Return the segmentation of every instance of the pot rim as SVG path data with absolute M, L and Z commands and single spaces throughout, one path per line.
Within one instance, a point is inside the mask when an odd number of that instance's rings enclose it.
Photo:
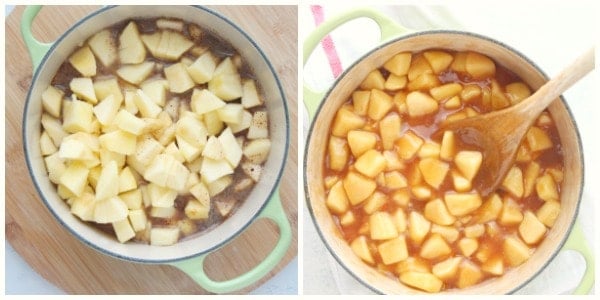
M 32 87 L 37 80 L 49 57 L 60 44 L 66 36 L 91 19 L 104 12 L 119 7 L 115 5 L 102 7 L 79 20 L 57 38 L 42 59 L 32 78 L 25 101 L 22 123 L 21 135 L 23 139 L 23 148 L 28 171 L 37 192 L 46 207 L 57 221 L 81 242 L 99 252 L 120 259 L 139 263 L 160 264 L 165 264 L 189 259 L 212 252 L 227 244 L 237 237 L 251 225 L 262 212 L 278 189 L 285 166 L 289 150 L 290 128 L 289 112 L 288 108 L 287 99 L 283 90 L 280 79 L 271 62 L 264 52 L 252 38 L 246 32 L 233 22 L 221 14 L 209 8 L 197 5 L 189 5 L 188 7 L 201 10 L 217 17 L 240 33 L 254 48 L 263 59 L 269 71 L 273 76 L 281 99 L 285 120 L 285 143 L 283 151 L 283 157 L 276 178 L 265 199 L 252 217 L 228 237 L 219 243 L 209 247 L 204 251 L 180 257 L 163 259 L 139 259 L 108 250 L 87 239 L 65 223 L 58 213 L 50 205 L 38 182 L 38 178 L 34 175 L 33 166 L 31 160 L 30 146 L 26 137 L 26 126 L 27 114 L 31 100 Z M 149 6 L 152 7 L 161 7 L 159 6 Z
M 304 156 L 303 169 L 307 170 L 309 153 L 308 150 L 313 141 L 312 137 L 316 122 L 320 115 L 321 110 L 331 93 L 341 80 L 362 61 L 377 51 L 390 45 L 403 40 L 419 36 L 436 34 L 463 35 L 493 43 L 515 54 L 534 68 L 547 82 L 549 78 L 545 72 L 543 72 L 539 66 L 519 51 L 512 47 L 502 42 L 484 35 L 467 31 L 438 29 L 434 30 L 429 30 L 419 31 L 402 35 L 384 42 L 370 50 L 366 53 L 355 60 L 351 65 L 346 68 L 327 90 L 320 102 L 316 110 L 307 135 L 307 140 L 304 152 Z M 581 186 L 577 198 L 577 203 L 574 212 L 574 217 L 570 222 L 568 228 L 553 252 L 540 268 L 525 280 L 508 292 L 508 294 L 512 294 L 522 288 L 539 275 L 558 254 L 564 245 L 570 235 L 578 215 L 585 181 L 585 164 L 581 163 Z M 328 243 L 324 233 L 319 224 L 316 218 L 311 204 L 309 186 L 305 184 L 304 189 L 305 200 L 310 216 L 321 239 L 329 252 L 344 269 L 349 274 L 363 285 L 378 294 L 386 294 L 383 291 L 369 284 L 358 274 L 352 271 Z M 581 138 L 576 121 L 570 108 L 563 95 L 559 95 L 560 100 L 564 106 L 574 127 L 580 155 L 580 160 L 584 163 L 584 157 Z M 305 170 L 303 175 L 303 179 L 305 183 L 307 182 L 307 174 Z

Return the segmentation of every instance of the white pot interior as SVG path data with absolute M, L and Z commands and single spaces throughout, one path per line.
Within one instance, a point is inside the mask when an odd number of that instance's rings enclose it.
M 283 92 L 273 69 L 263 53 L 247 34 L 234 24 L 214 12 L 204 8 L 187 6 L 120 6 L 105 8 L 81 20 L 62 36 L 45 57 L 33 79 L 25 108 L 23 130 L 28 167 L 40 196 L 58 220 L 83 242 L 102 252 L 123 259 L 151 263 L 162 263 L 186 258 L 211 251 L 223 245 L 242 231 L 251 223 L 267 202 L 277 185 L 282 172 L 287 152 L 289 125 L 288 115 Z M 130 18 L 151 18 L 154 17 L 173 17 L 197 24 L 227 41 L 238 51 L 254 72 L 266 101 L 269 117 L 270 134 L 272 141 L 271 151 L 260 180 L 243 203 L 224 223 L 209 231 L 200 233 L 184 239 L 172 246 L 160 247 L 136 243 L 121 244 L 114 238 L 84 223 L 70 213 L 68 205 L 57 196 L 56 189 L 49 180 L 40 151 L 39 142 L 41 127 L 40 121 L 42 112 L 41 94 L 49 84 L 60 66 L 77 46 L 93 34 L 108 26 Z

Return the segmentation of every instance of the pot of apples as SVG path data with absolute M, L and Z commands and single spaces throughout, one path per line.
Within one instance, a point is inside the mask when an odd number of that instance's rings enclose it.
M 59 223 L 83 243 L 104 254 L 131 262 L 173 265 L 185 272 L 207 291 L 222 294 L 241 289 L 263 278 L 282 259 L 291 241 L 291 228 L 279 200 L 278 187 L 288 150 L 289 136 L 289 119 L 285 98 L 278 79 L 267 57 L 244 31 L 216 12 L 197 6 L 149 7 L 145 9 L 127 6 L 105 7 L 82 19 L 51 44 L 39 43 L 31 34 L 31 26 L 40 6 L 25 9 L 21 25 L 22 33 L 33 62 L 34 76 L 27 96 L 23 118 L 24 152 L 31 177 L 41 199 Z M 276 245 L 263 261 L 246 273 L 225 281 L 214 281 L 203 271 L 206 256 L 234 239 L 259 218 L 270 218 L 279 228 L 280 235 Z

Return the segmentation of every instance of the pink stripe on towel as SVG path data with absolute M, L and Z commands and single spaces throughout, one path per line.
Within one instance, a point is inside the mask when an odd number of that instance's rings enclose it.
M 326 35 L 321 42 L 321 43 L 330 65 L 331 70 L 334 78 L 339 77 L 342 72 L 342 67 L 341 62 L 336 50 L 332 39 L 330 35 Z M 324 17 L 323 8 L 318 5 L 312 5 L 311 8 L 315 22 L 317 26 L 324 21 Z

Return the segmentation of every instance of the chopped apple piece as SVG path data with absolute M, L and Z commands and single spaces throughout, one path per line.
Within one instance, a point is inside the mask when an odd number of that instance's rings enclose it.
M 411 130 L 410 130 L 404 133 L 401 138 L 396 141 L 397 150 L 400 158 L 407 160 L 412 158 L 419 150 L 425 141 Z
M 428 62 L 432 69 L 435 74 L 438 74 L 447 69 L 450 65 L 454 59 L 452 55 L 446 52 L 437 50 L 431 50 L 423 53 L 423 55 Z
M 135 235 L 135 233 L 127 218 L 124 219 L 119 221 L 117 221 L 112 223 L 112 226 L 115 233 L 119 242 L 124 243 L 136 236 Z
M 349 208 L 349 203 L 348 198 L 344 189 L 342 181 L 338 181 L 330 190 L 327 196 L 326 203 L 327 207 L 334 213 L 340 215 L 345 213 Z
M 117 130 L 104 134 L 99 137 L 100 144 L 105 148 L 111 151 L 127 155 L 134 153 L 136 148 L 136 136 L 130 133 L 120 130 Z
M 58 149 L 54 144 L 52 140 L 46 131 L 43 131 L 40 138 L 40 147 L 41 153 L 43 156 L 50 155 L 56 152 Z
M 362 202 L 370 196 L 374 191 L 377 185 L 374 180 L 364 176 L 356 172 L 350 171 L 343 180 L 343 184 L 347 195 L 352 205 L 356 205 Z
M 502 209 L 498 218 L 498 223 L 505 226 L 510 225 L 514 225 L 518 224 L 522 221 L 523 215 L 518 204 L 510 197 L 505 197 L 503 200 L 503 204 Z
M 226 175 L 233 174 L 233 170 L 230 165 L 227 161 L 223 159 L 219 160 L 215 160 L 205 157 L 203 161 L 200 173 L 203 179 L 208 183 L 212 182 Z
M 109 67 L 116 61 L 117 57 L 117 46 L 112 34 L 107 28 L 97 33 L 88 40 L 88 44 L 94 54 L 100 61 L 104 67 Z
M 427 115 L 433 113 L 437 111 L 439 106 L 436 100 L 435 100 L 430 96 L 422 92 L 418 91 L 413 91 L 407 95 L 406 99 L 406 103 L 409 115 L 412 117 L 417 117 Z
M 87 184 L 87 177 L 89 173 L 89 169 L 80 163 L 70 163 L 68 167 L 61 174 L 59 179 L 59 183 L 63 185 L 71 193 L 76 196 L 81 196 Z
M 150 74 L 155 67 L 155 63 L 146 61 L 139 64 L 127 65 L 123 66 L 116 71 L 117 75 L 124 80 L 132 84 L 137 85 L 144 81 Z
M 502 200 L 498 194 L 494 193 L 485 201 L 479 209 L 477 216 L 477 222 L 481 224 L 489 222 L 497 219 L 502 209 L 503 205 Z
M 369 104 L 367 113 L 370 118 L 374 120 L 379 120 L 384 117 L 387 113 L 393 106 L 392 97 L 383 91 L 378 89 L 371 89 Z
M 427 60 L 426 60 L 424 56 L 420 55 L 417 55 L 412 58 L 410 67 L 409 68 L 407 75 L 408 75 L 408 80 L 410 81 L 414 80 L 421 75 L 427 73 L 433 73 L 433 71 Z
M 83 78 L 73 78 L 69 84 L 69 88 L 79 97 L 93 104 L 98 102 L 93 86 L 93 81 L 89 78 Z
M 557 201 L 547 201 L 537 210 L 536 215 L 540 222 L 541 222 L 549 228 L 553 226 L 560 212 L 560 203 Z
M 430 185 L 436 189 L 438 189 L 443 182 L 450 167 L 448 163 L 443 162 L 436 158 L 423 158 L 419 163 L 419 170 L 420 170 L 424 180 Z
M 229 101 L 243 97 L 243 90 L 240 75 L 229 57 L 225 59 L 218 65 L 213 74 L 213 78 L 208 83 L 208 89 L 224 101 Z
M 157 31 L 152 34 L 148 34 L 142 35 L 140 37 L 145 46 L 146 46 L 153 56 L 157 57 L 157 52 L 160 41 L 162 35 L 160 31 Z
M 454 132 L 450 131 L 445 131 L 443 135 L 442 140 L 440 151 L 440 158 L 447 161 L 452 161 L 454 158 L 456 150 L 456 144 Z
M 136 189 L 126 192 L 124 192 L 118 195 L 121 199 L 126 205 L 130 210 L 143 208 L 142 207 L 142 196 L 141 189 Z
M 463 259 L 462 257 L 451 257 L 434 265 L 432 268 L 432 273 L 437 277 L 442 280 L 448 280 L 454 277 L 458 270 L 458 268 Z
M 450 214 L 444 203 L 441 199 L 437 198 L 428 202 L 425 206 L 424 211 L 424 215 L 427 219 L 436 224 L 443 225 L 449 225 L 453 224 L 456 220 L 456 218 Z
M 398 114 L 394 113 L 389 114 L 379 121 L 379 130 L 381 138 L 382 145 L 384 150 L 389 150 L 393 149 L 395 140 L 399 138 L 401 129 L 401 120 Z
M 163 228 L 158 227 L 150 229 L 150 241 L 151 245 L 162 246 L 167 246 L 175 244 L 179 238 L 179 232 L 180 234 L 179 228 L 175 227 L 173 228 L 167 227 Z
M 94 56 L 92 52 L 88 46 L 85 46 L 80 48 L 69 57 L 69 62 L 82 76 L 87 77 L 92 77 L 96 75 L 96 62 Z
M 246 158 L 253 163 L 260 164 L 264 162 L 268 157 L 269 151 L 270 153 L 271 141 L 268 139 L 256 139 L 252 140 L 245 145 L 243 149 L 243 153 Z
M 408 271 L 400 274 L 399 278 L 401 282 L 407 285 L 427 292 L 434 293 L 439 292 L 443 286 L 443 282 L 433 274 L 414 271 Z
M 413 210 L 409 215 L 409 238 L 414 242 L 419 245 L 421 244 L 429 232 L 431 228 L 431 222 L 427 220 L 424 216 L 419 213 Z
M 180 33 L 174 31 L 168 30 L 162 30 L 160 40 L 154 53 L 157 58 L 163 59 L 171 61 L 176 61 L 187 51 L 195 44 Z
M 94 212 L 94 221 L 97 223 L 104 224 L 111 223 L 127 219 L 128 214 L 128 210 L 126 205 L 117 195 L 103 200 L 96 201 Z
M 246 135 L 248 139 L 257 139 L 268 138 L 268 116 L 266 111 L 256 111 L 253 115 L 252 119 L 247 135 Z
M 196 85 L 185 69 L 185 66 L 181 63 L 177 63 L 164 68 L 164 72 L 165 76 L 168 81 L 169 88 L 171 92 L 176 93 L 183 93 L 191 89 Z
M 483 156 L 481 152 L 477 151 L 459 151 L 454 158 L 454 162 L 463 175 L 469 180 L 472 180 L 478 172 L 481 165 Z
M 393 190 L 407 187 L 408 185 L 406 177 L 399 172 L 397 171 L 392 171 L 384 174 L 385 182 L 385 186 L 390 189 Z
M 397 76 L 402 76 L 407 74 L 411 63 L 412 54 L 408 52 L 404 52 L 395 55 L 384 63 L 383 67 L 387 70 L 393 74 Z
M 522 239 L 528 244 L 535 244 L 540 241 L 547 231 L 545 225 L 537 218 L 535 214 L 530 211 L 525 211 L 523 219 L 519 226 L 519 233 Z
M 419 255 L 424 258 L 432 260 L 433 259 L 438 259 L 446 256 L 450 254 L 452 250 L 445 240 L 443 239 L 441 235 L 433 233 L 428 239 L 424 241 L 421 247 Z
M 353 111 L 357 114 L 361 116 L 366 116 L 368 110 L 370 95 L 371 91 L 364 91 L 358 90 L 354 92 L 353 91 L 352 97 L 353 107 Z
M 399 262 L 408 258 L 408 253 L 405 236 L 401 235 L 391 240 L 381 243 L 378 247 L 378 251 L 381 257 L 384 264 L 388 265 L 393 264 Z
M 95 194 L 96 200 L 103 200 L 108 198 L 117 196 L 119 193 L 119 171 L 116 162 L 112 161 L 105 166 L 103 166 L 95 189 Z
M 345 138 L 348 132 L 351 130 L 362 128 L 366 122 L 362 117 L 353 112 L 350 106 L 344 106 L 339 109 L 333 122 L 332 129 L 332 133 L 334 136 L 341 137 Z
M 224 107 L 227 104 L 213 94 L 213 93 L 206 89 L 198 90 L 200 89 L 194 89 L 192 96 L 191 105 L 192 110 L 196 113 L 201 115 L 214 110 Z
M 523 197 L 527 197 L 530 196 L 533 191 L 541 168 L 539 164 L 537 162 L 533 161 L 531 162 L 530 162 L 525 170 L 524 179 L 524 190 Z
M 483 274 L 479 267 L 474 263 L 468 260 L 464 260 L 459 267 L 458 276 L 457 287 L 461 288 L 465 288 L 476 284 L 483 279 Z
M 354 157 L 358 157 L 370 149 L 374 148 L 377 142 L 377 134 L 368 131 L 360 130 L 350 130 L 347 134 L 348 145 Z
M 229 127 L 228 127 L 219 135 L 218 139 L 223 147 L 224 155 L 225 159 L 230 163 L 233 168 L 237 167 L 240 161 L 243 154 L 243 150 L 237 142 L 233 133 Z
M 60 118 L 61 109 L 61 105 L 63 100 L 64 92 L 58 89 L 53 86 L 49 85 L 47 89 L 42 93 L 42 103 L 44 110 L 52 116 L 56 118 Z
M 550 174 L 546 173 L 537 179 L 536 184 L 536 190 L 538 197 L 546 201 L 558 201 L 559 199 L 558 189 L 556 184 L 553 178 Z
M 458 246 L 462 254 L 466 257 L 468 257 L 475 253 L 475 252 L 479 246 L 478 240 L 474 238 L 465 237 L 460 240 L 459 239 Z
M 245 110 L 242 113 L 242 118 L 239 124 L 228 123 L 227 125 L 229 126 L 233 133 L 237 133 L 247 129 L 252 125 L 253 115 L 249 111 Z M 208 125 L 208 121 L 207 119 L 208 115 L 209 114 L 205 115 L 205 121 Z M 219 130 L 214 130 L 221 132 L 219 127 Z M 223 126 L 221 123 L 220 127 L 221 127 Z
M 518 103 L 531 95 L 531 92 L 528 86 L 522 82 L 515 82 L 505 86 L 506 93 L 512 105 Z
M 79 197 L 75 197 L 71 205 L 70 211 L 79 218 L 84 221 L 94 221 L 94 212 L 96 201 L 95 203 L 94 194 L 85 192 Z
M 229 124 L 238 124 L 242 121 L 244 108 L 241 104 L 233 103 L 228 103 L 223 107 L 217 110 L 218 115 L 220 120 Z M 256 129 L 256 124 L 253 118 L 250 129 L 252 131 L 252 135 L 257 137 L 264 138 L 268 137 L 268 132 L 265 134 L 261 132 L 257 134 Z M 266 120 L 266 112 L 260 112 L 263 113 Z M 248 134 L 250 135 L 250 130 Z
M 368 214 L 372 214 L 377 211 L 386 204 L 387 200 L 387 196 L 379 191 L 376 191 L 368 198 L 363 206 L 363 210 Z
M 161 80 L 147 80 L 141 84 L 141 88 L 145 95 L 146 95 L 157 104 L 162 107 L 165 107 L 166 103 L 166 90 L 169 85 L 168 81 L 160 79 Z
M 458 192 L 467 192 L 471 190 L 472 189 L 472 185 L 471 180 L 469 180 L 463 176 L 460 172 L 452 171 L 451 174 L 453 182 L 454 189 Z
M 512 237 L 510 236 L 505 238 L 503 245 L 503 252 L 505 259 L 509 265 L 514 267 L 519 265 L 526 261 L 530 256 L 530 248 L 517 237 Z
M 503 181 L 501 186 L 513 195 L 519 198 L 523 196 L 524 188 L 523 179 L 523 175 L 521 169 L 517 166 L 513 166 L 508 172 Z
M 488 57 L 478 53 L 474 52 L 468 52 L 465 59 L 465 68 L 466 72 L 470 74 L 473 78 L 478 79 L 486 78 L 487 77 L 491 77 L 495 75 L 496 71 L 495 63 Z
M 398 232 L 396 228 L 392 218 L 390 214 L 386 212 L 374 212 L 369 218 L 370 233 L 371 239 L 376 240 L 386 240 L 398 237 Z
M 369 177 L 373 178 L 384 170 L 386 166 L 386 161 L 382 154 L 378 150 L 371 149 L 366 152 L 357 159 L 354 165 L 356 169 L 363 174 Z
M 231 176 L 229 174 L 228 176 L 224 176 L 212 182 L 206 184 L 207 188 L 208 188 L 210 197 L 213 197 L 217 195 L 223 191 L 231 184 L 233 180 Z
M 376 89 L 383 90 L 384 88 L 385 79 L 381 73 L 378 69 L 374 69 L 376 70 L 371 71 L 363 81 L 360 85 L 360 88 L 364 90 L 369 90 Z
M 440 145 L 437 143 L 429 141 L 424 143 L 419 150 L 417 154 L 419 158 L 427 158 L 429 157 L 434 158 L 438 158 L 440 153 Z
M 193 220 L 198 220 L 207 219 L 209 214 L 210 208 L 210 206 L 207 206 L 196 200 L 189 200 L 184 210 L 187 217 Z
M 462 216 L 466 215 L 480 207 L 482 203 L 482 199 L 478 193 L 446 193 L 444 197 L 447 207 L 450 213 L 455 216 Z
M 529 149 L 533 152 L 545 150 L 551 148 L 553 145 L 551 140 L 546 132 L 538 127 L 532 126 L 528 131 L 526 135 L 526 139 L 529 146 Z
M 145 229 L 146 228 L 147 218 L 145 213 L 143 209 L 135 209 L 129 211 L 128 216 L 130 222 L 133 230 L 136 232 L 138 232 Z
M 386 80 L 384 84 L 384 86 L 385 90 L 392 91 L 396 91 L 402 89 L 407 86 L 408 79 L 406 75 L 402 76 L 397 76 L 393 74 L 390 74 Z
M 333 170 L 341 171 L 345 166 L 348 160 L 349 154 L 348 143 L 343 139 L 335 136 L 331 136 L 329 140 L 328 146 L 329 162 L 329 168 Z M 350 132 L 348 136 L 350 139 Z
M 372 254 L 369 249 L 366 238 L 365 236 L 361 235 L 352 241 L 350 245 L 351 248 L 356 255 L 364 261 L 370 264 L 374 264 L 374 260 Z
M 448 243 L 453 243 L 457 240 L 459 236 L 459 232 L 455 227 L 451 226 L 443 226 L 435 224 L 431 224 L 431 232 L 440 234 Z
M 216 68 L 216 64 L 215 59 L 211 52 L 207 51 L 201 55 L 186 69 L 192 79 L 198 84 L 202 84 L 207 82 L 211 80 L 214 72 Z
M 425 90 L 429 90 L 439 86 L 441 83 L 438 78 L 437 75 L 430 73 L 423 73 L 413 80 L 408 82 L 407 89 L 410 91 Z
M 135 22 L 131 21 L 124 29 L 119 37 L 119 58 L 121 63 L 126 64 L 136 64 L 141 63 L 145 60 L 146 56 L 146 50 L 141 40 L 137 26 Z

